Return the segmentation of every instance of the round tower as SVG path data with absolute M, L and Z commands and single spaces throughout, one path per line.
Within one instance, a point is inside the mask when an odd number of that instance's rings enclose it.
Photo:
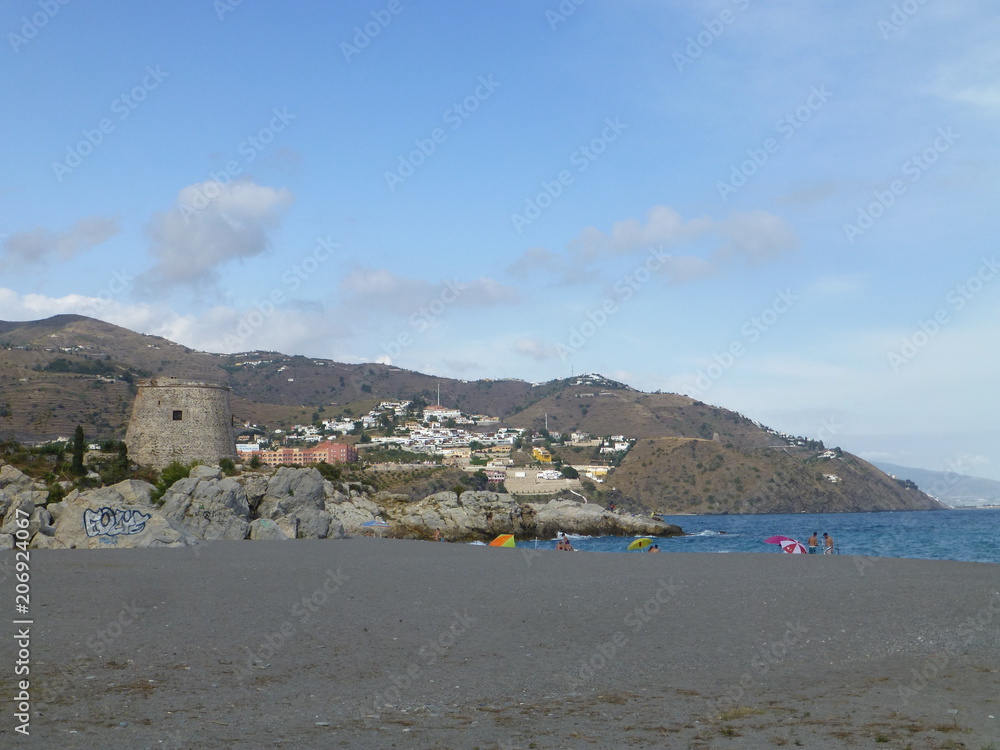
M 197 461 L 216 465 L 222 458 L 236 459 L 235 442 L 228 386 L 206 382 L 186 381 L 171 377 L 140 381 L 125 439 L 131 459 L 143 465 L 162 468 L 175 461 L 187 464 Z

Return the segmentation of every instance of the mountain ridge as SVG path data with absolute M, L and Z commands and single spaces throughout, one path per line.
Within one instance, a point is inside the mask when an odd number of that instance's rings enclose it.
M 511 426 L 554 435 L 584 432 L 597 436 L 621 434 L 637 442 L 611 477 L 615 489 L 639 508 L 665 512 L 796 512 L 800 510 L 888 510 L 941 508 L 938 503 L 909 484 L 892 480 L 877 468 L 837 449 L 843 471 L 825 473 L 822 443 L 780 434 L 735 412 L 679 394 L 646 393 L 597 374 L 534 383 L 516 379 L 466 381 L 439 377 L 378 363 L 353 364 L 259 350 L 234 354 L 213 354 L 83 316 L 61 315 L 37 321 L 0 322 L 0 434 L 24 441 L 40 441 L 69 436 L 79 423 L 90 436 L 123 437 L 138 377 L 170 376 L 227 383 L 232 389 L 233 414 L 240 421 L 277 427 L 345 414 L 358 416 L 382 399 L 416 399 L 435 404 L 440 389 L 442 403 L 467 413 L 495 415 Z M 556 449 L 567 463 L 587 458 L 574 448 L 560 445 Z

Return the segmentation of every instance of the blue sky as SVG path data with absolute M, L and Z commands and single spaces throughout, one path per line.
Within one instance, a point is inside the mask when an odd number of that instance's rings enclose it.
M 996 210 L 1000 108 L 1000 17 L 986 0 L 888 2 L 572 0 L 541 2 L 274 2 L 221 0 L 138 3 L 16 0 L 0 13 L 5 121 L 0 178 L 0 319 L 29 320 L 66 312 L 86 314 L 210 352 L 272 349 L 351 362 L 380 361 L 453 378 L 518 377 L 533 381 L 597 371 L 647 391 L 682 392 L 738 411 L 780 430 L 819 438 L 872 459 L 1000 478 L 997 327 L 1000 298 Z

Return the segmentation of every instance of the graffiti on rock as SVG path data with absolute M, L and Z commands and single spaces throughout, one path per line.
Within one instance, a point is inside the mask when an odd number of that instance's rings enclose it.
M 86 533 L 88 537 L 128 535 L 137 534 L 144 530 L 146 522 L 151 518 L 151 514 L 145 514 L 137 510 L 115 509 L 104 507 L 96 510 L 88 509 L 84 510 L 83 520 Z

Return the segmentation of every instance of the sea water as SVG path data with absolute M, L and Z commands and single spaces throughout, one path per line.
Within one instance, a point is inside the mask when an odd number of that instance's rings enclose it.
M 838 554 L 1000 563 L 1000 509 L 813 514 L 705 515 L 659 516 L 668 523 L 681 527 L 686 536 L 654 538 L 661 551 L 667 553 L 705 552 L 716 553 L 751 552 L 766 554 L 784 554 L 778 546 L 764 543 L 764 539 L 777 535 L 790 537 L 804 543 L 814 531 L 821 540 L 824 532 L 833 536 Z M 586 537 L 568 535 L 574 548 L 583 551 L 606 552 L 624 552 L 635 537 Z M 555 548 L 555 540 L 527 540 L 516 543 L 520 547 Z

